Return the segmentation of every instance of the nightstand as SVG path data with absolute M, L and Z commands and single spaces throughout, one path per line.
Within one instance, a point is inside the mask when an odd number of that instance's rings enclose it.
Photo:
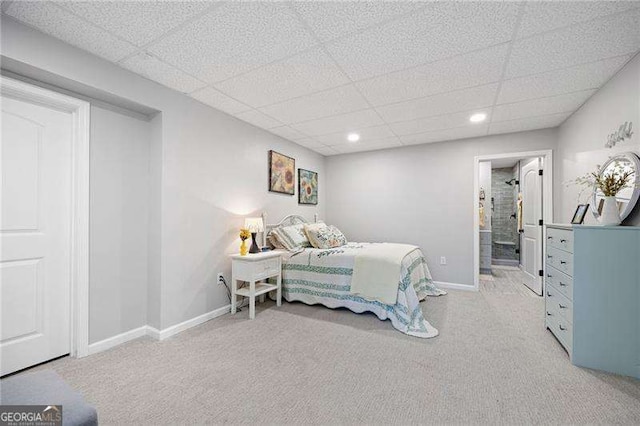
M 237 254 L 231 256 L 232 262 L 231 301 L 231 313 L 236 314 L 236 295 L 250 298 L 249 316 L 251 320 L 255 318 L 255 300 L 256 296 L 262 296 L 268 292 L 276 290 L 277 294 L 276 300 L 277 306 L 281 306 L 281 283 L 282 279 L 281 266 L 281 254 L 278 252 L 271 251 L 252 254 L 248 254 L 244 256 Z M 269 279 L 267 278 L 277 277 L 275 285 L 259 281 Z M 238 281 L 245 281 L 249 283 L 249 287 L 237 288 Z

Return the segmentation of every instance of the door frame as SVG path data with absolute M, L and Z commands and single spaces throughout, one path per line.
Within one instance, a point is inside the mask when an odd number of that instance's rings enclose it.
M 543 159 L 543 182 L 542 187 L 543 209 L 543 222 L 545 225 L 553 223 L 553 150 L 530 151 L 501 154 L 493 154 L 477 156 L 474 157 L 474 197 L 473 201 L 474 221 L 473 233 L 474 239 L 474 290 L 479 291 L 480 261 L 480 248 L 479 233 L 480 229 L 479 218 L 479 206 L 478 202 L 480 189 L 479 180 L 479 163 L 482 161 L 488 161 L 502 159 L 508 159 L 521 160 L 539 157 Z M 542 239 L 542 253 L 541 266 L 544 271 L 545 265 L 543 261 L 545 255 L 545 251 L 546 228 L 543 226 Z M 543 295 L 544 293 L 544 279 L 543 281 Z
M 89 210 L 90 144 L 90 106 L 88 102 L 0 75 L 0 93 L 11 98 L 39 104 L 60 111 L 70 113 L 72 117 L 71 176 L 71 224 L 70 247 L 70 295 L 70 356 L 81 358 L 88 355 L 89 329 Z

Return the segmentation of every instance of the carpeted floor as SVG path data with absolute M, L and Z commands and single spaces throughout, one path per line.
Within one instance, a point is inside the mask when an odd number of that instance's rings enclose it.
M 501 279 L 498 273 L 489 291 L 473 292 L 452 291 L 446 296 L 428 299 L 422 306 L 428 320 L 440 330 L 440 336 L 427 340 L 405 336 L 372 315 L 287 303 L 278 309 L 271 301 L 259 306 L 256 319 L 250 322 L 246 308 L 236 316 L 226 315 L 161 342 L 144 338 L 84 359 L 61 359 L 39 368 L 53 368 L 98 408 L 100 424 L 293 423 L 298 424 L 383 423 L 640 423 L 640 381 L 579 368 L 571 365 L 567 355 L 543 325 L 543 300 L 526 292 L 494 291 Z

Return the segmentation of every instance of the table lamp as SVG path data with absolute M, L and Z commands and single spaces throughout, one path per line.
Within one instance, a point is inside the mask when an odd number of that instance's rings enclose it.
M 261 217 L 256 217 L 252 218 L 245 218 L 245 228 L 251 233 L 252 237 L 252 244 L 249 250 L 249 253 L 259 253 L 260 250 L 256 242 L 256 234 L 259 232 L 263 232 L 263 222 Z

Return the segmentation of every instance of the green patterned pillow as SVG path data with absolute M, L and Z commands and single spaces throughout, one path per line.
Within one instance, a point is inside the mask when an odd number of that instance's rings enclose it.
M 297 251 L 305 247 L 310 247 L 311 245 L 304 231 L 304 224 L 293 225 L 284 227 L 276 228 L 271 231 L 271 234 L 276 237 L 279 242 L 289 251 Z
M 347 240 L 343 233 L 336 227 L 332 225 L 328 226 L 314 226 L 305 225 L 305 231 L 311 244 L 316 248 L 321 249 L 326 249 L 338 247 L 347 244 Z

